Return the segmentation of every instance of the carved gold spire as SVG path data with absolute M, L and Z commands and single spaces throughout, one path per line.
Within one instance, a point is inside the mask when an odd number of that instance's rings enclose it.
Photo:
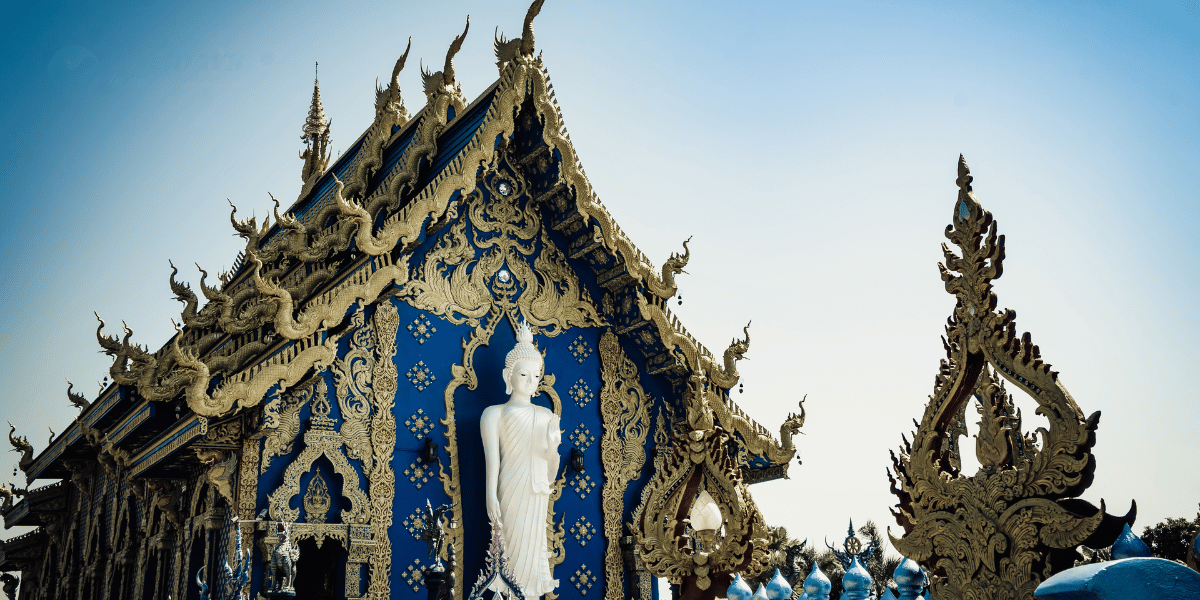
M 319 80 L 317 76 L 315 66 L 313 94 L 309 112 L 304 125 L 302 139 L 307 147 L 300 154 L 300 158 L 305 161 L 302 171 L 302 181 L 307 183 L 315 176 L 323 174 L 328 165 L 330 154 L 330 122 L 326 117 L 324 113 L 319 90 Z
M 999 310 L 993 282 L 1002 275 L 1005 243 L 991 214 L 981 206 L 972 189 L 972 174 L 960 155 L 957 176 L 958 197 L 945 235 L 953 246 L 943 244 L 944 262 L 939 265 L 945 289 L 957 299 L 943 341 L 947 354 L 936 375 L 935 387 L 911 443 L 905 438 L 899 457 L 893 452 L 892 491 L 900 500 L 893 513 L 904 534 L 890 541 L 900 553 L 931 570 L 933 597 L 974 598 L 1031 598 L 1039 583 L 1055 572 L 1074 565 L 1080 543 L 1097 549 L 1112 544 L 1121 523 L 1132 521 L 1134 513 L 1117 518 L 1079 498 L 1091 483 L 1095 467 L 1093 448 L 1100 413 L 1085 416 L 1027 333 L 1018 338 L 1013 309 Z M 973 404 L 981 418 L 974 446 L 980 467 L 974 474 L 962 472 L 960 437 L 967 434 L 967 404 Z M 1050 422 L 1034 434 L 1026 433 L 1009 390 L 1028 395 L 1038 404 L 1037 414 Z

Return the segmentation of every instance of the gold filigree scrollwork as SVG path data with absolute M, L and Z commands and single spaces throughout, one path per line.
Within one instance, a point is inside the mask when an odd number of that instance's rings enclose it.
M 302 384 L 293 390 L 279 392 L 265 405 L 263 413 L 264 424 L 262 429 L 270 431 L 263 443 L 260 473 L 265 473 L 274 457 L 292 453 L 294 441 L 300 434 L 300 410 L 310 402 L 316 393 L 316 385 L 323 385 L 322 381 L 317 379 L 306 385 Z
M 607 542 L 605 553 L 606 600 L 618 600 L 624 597 L 624 575 L 620 544 L 624 520 L 624 495 L 629 482 L 638 479 L 645 461 L 645 442 L 651 426 L 648 408 L 650 400 L 641 385 L 636 365 L 625 355 L 615 334 L 607 330 L 601 338 L 599 346 L 602 386 L 600 397 L 600 411 L 604 431 L 600 443 L 605 479 L 602 490 L 603 529 Z
M 365 321 L 364 309 L 360 307 L 350 319 L 353 331 L 350 335 L 348 351 L 343 358 L 333 361 L 330 367 L 335 383 L 336 396 L 343 422 L 338 432 L 342 435 L 348 457 L 362 462 L 364 475 L 369 479 L 374 463 L 369 428 L 372 400 L 372 373 L 376 363 L 373 354 L 375 341 L 372 329 Z
M 314 540 L 319 550 L 326 539 L 333 539 L 342 543 L 343 547 L 351 545 L 347 525 L 334 523 L 295 523 L 290 525 L 290 536 L 293 543 L 297 543 L 305 538 Z
M 480 174 L 478 184 L 489 191 L 491 201 L 484 201 L 477 192 L 468 197 L 467 219 L 458 219 L 427 254 L 424 262 L 416 267 L 404 291 L 413 307 L 442 316 L 453 323 L 476 326 L 493 304 L 492 282 L 505 266 L 521 290 L 515 304 L 521 318 L 538 328 L 541 334 L 552 337 L 569 327 L 597 326 L 604 324 L 587 291 L 567 262 L 566 257 L 550 239 L 538 213 L 529 205 L 524 178 L 509 163 L 506 152 L 500 152 L 492 171 Z M 475 234 L 469 237 L 466 230 L 469 221 Z M 501 182 L 507 187 L 508 194 L 499 192 Z M 533 260 L 532 269 L 524 258 L 531 256 Z
M 891 542 L 901 553 L 928 568 L 933 573 L 933 597 L 992 598 L 1032 598 L 1037 585 L 1057 570 L 1072 566 L 1080 543 L 1096 547 L 1112 544 L 1106 531 L 1115 536 L 1119 527 L 1101 527 L 1103 523 L 1132 519 L 1113 517 L 1077 498 L 1090 483 L 1095 466 L 1092 450 L 1099 413 L 1086 418 L 1027 334 L 1017 338 L 1014 310 L 999 311 L 991 283 L 1003 273 L 1004 245 L 991 214 L 980 206 L 972 190 L 970 170 L 960 156 L 957 203 L 945 236 L 957 247 L 958 255 L 944 244 L 945 263 L 939 265 L 946 289 L 957 301 L 945 335 L 946 358 L 942 360 L 934 389 L 911 443 L 906 440 L 899 457 L 893 454 L 892 490 L 901 501 L 893 512 L 905 535 Z M 980 430 L 975 444 L 980 469 L 972 476 L 961 474 L 955 441 L 965 429 L 965 408 L 973 396 L 979 397 Z M 1005 381 L 1032 397 L 1051 424 L 1038 439 L 1021 431 L 1021 418 L 1004 386 Z
M 390 462 L 396 442 L 396 424 L 392 409 L 397 388 L 398 373 L 393 360 L 396 350 L 396 338 L 399 325 L 399 314 L 395 305 L 385 300 L 379 304 L 374 317 L 375 348 L 378 356 L 372 375 L 373 383 L 373 414 L 370 432 L 371 447 L 375 453 L 375 466 L 369 478 L 372 519 L 375 544 L 368 559 L 369 577 L 367 597 L 373 600 L 386 600 L 390 598 L 391 549 L 388 533 L 392 523 L 396 480 Z
M 488 318 L 472 331 L 469 338 L 464 344 L 463 364 L 451 364 L 452 378 L 444 391 L 445 417 L 440 423 L 446 428 L 445 434 L 447 441 L 446 451 L 449 458 L 449 473 L 445 469 L 445 465 L 439 461 L 439 479 L 443 485 L 443 489 L 453 506 L 461 506 L 462 500 L 454 400 L 454 392 L 463 385 L 470 391 L 478 388 L 478 379 L 474 369 L 474 353 L 479 347 L 487 344 L 501 318 L 501 308 L 493 304 Z M 461 557 L 467 552 L 463 526 L 448 530 L 448 546 L 453 546 Z M 463 577 L 463 566 L 461 560 L 454 563 L 455 597 L 462 597 Z
M 240 443 L 243 427 L 242 419 L 240 416 L 220 423 L 210 424 L 206 433 L 191 444 L 195 446 L 207 446 L 228 447 L 235 446 Z
M 549 562 L 552 579 L 556 567 L 565 561 L 566 555 L 565 545 L 566 531 L 564 527 L 566 515 L 563 515 L 556 524 L 554 518 L 554 505 L 561 495 L 566 482 L 564 477 L 559 477 L 551 486 L 551 493 L 548 500 L 547 519 L 547 537 L 549 553 Z M 554 592 L 547 592 L 544 596 L 546 600 L 554 600 L 559 596 Z
M 765 523 L 732 456 L 728 453 L 729 435 L 719 427 L 705 430 L 696 430 L 674 437 L 672 453 L 665 457 L 662 467 L 648 483 L 644 509 L 633 529 L 638 549 L 648 571 L 655 576 L 692 581 L 702 590 L 709 588 L 717 577 L 727 584 L 734 573 L 740 572 L 749 577 L 758 576 L 767 566 L 767 533 Z M 687 516 L 701 489 L 707 490 L 717 503 L 724 518 L 724 533 L 713 551 L 705 553 L 695 551 L 686 544 Z
M 362 491 L 359 476 L 349 462 L 342 450 L 343 442 L 339 433 L 326 429 L 320 429 L 313 427 L 304 434 L 305 449 L 301 453 L 287 468 L 280 486 L 268 496 L 270 515 L 272 519 L 277 521 L 296 522 L 299 516 L 299 508 L 291 508 L 290 503 L 299 493 L 299 481 L 302 474 L 308 471 L 319 457 L 324 456 L 329 459 L 335 470 L 343 479 L 342 495 L 350 501 L 350 508 L 341 511 L 342 522 L 346 524 L 364 524 L 370 522 L 371 516 L 366 496 Z

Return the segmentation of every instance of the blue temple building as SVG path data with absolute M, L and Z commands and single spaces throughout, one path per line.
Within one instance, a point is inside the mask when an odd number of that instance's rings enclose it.
M 722 596 L 736 572 L 753 576 L 766 568 L 766 527 L 747 486 L 787 476 L 803 414 L 792 416 L 774 433 L 748 417 L 730 399 L 750 331 L 715 353 L 693 338 L 667 307 L 690 253 L 675 254 L 657 269 L 618 227 L 593 190 L 568 135 L 532 34 L 540 0 L 531 7 L 520 37 L 496 40 L 497 79 L 470 99 L 455 76 L 453 58 L 468 30 L 452 42 L 441 71 L 423 73 L 424 106 L 411 115 L 397 83 L 408 52 L 398 60 L 388 86 L 376 89 L 374 123 L 332 163 L 329 127 L 316 86 L 304 131 L 302 192 L 263 223 L 230 215 L 246 247 L 230 271 L 189 286 L 172 270 L 169 284 L 183 307 L 177 334 L 160 349 L 138 346 L 131 331 L 100 321 L 96 340 L 113 361 L 108 386 L 92 399 L 67 391 L 81 414 L 39 453 L 13 429 L 9 435 L 29 485 L 21 489 L 2 488 L 4 525 L 37 527 L 0 548 L 0 570 L 20 574 L 20 600 L 270 598 L 294 589 L 295 599 L 427 598 L 434 565 L 446 565 L 437 585 L 463 599 L 486 568 L 491 531 L 484 502 L 484 461 L 479 422 L 483 408 L 506 401 L 501 371 L 520 324 L 529 324 L 546 366 L 536 403 L 556 413 L 564 434 L 545 528 L 557 598 L 657 598 L 656 576 L 672 580 L 682 598 Z M 693 530 L 687 518 L 698 498 L 717 505 L 724 523 L 717 529 Z M 290 578 L 278 569 L 294 558 Z

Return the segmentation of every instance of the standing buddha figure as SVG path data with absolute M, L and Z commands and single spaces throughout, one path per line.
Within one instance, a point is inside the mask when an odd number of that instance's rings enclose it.
M 532 403 L 531 398 L 538 393 L 544 366 L 542 355 L 533 344 L 532 333 L 525 322 L 517 330 L 517 344 L 507 355 L 502 373 L 509 398 L 506 403 L 489 406 L 482 413 L 480 424 L 485 460 L 487 513 L 492 522 L 500 524 L 505 556 L 516 582 L 521 586 L 524 597 L 533 600 L 557 588 L 558 580 L 552 578 L 546 528 L 551 484 L 556 478 L 559 462 L 558 446 L 561 440 L 559 417 L 550 410 Z M 509 588 L 501 579 L 496 579 L 488 588 L 507 595 Z

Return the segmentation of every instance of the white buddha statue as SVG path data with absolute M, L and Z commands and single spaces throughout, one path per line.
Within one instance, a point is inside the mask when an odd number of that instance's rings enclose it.
M 559 428 L 559 417 L 548 409 L 531 403 L 540 386 L 544 363 L 542 356 L 532 342 L 532 334 L 527 324 L 523 323 L 517 332 L 517 344 L 507 355 L 503 372 L 509 398 L 506 403 L 490 406 L 483 411 L 480 424 L 485 460 L 487 514 L 492 521 L 500 523 L 505 554 L 509 566 L 525 597 L 533 600 L 557 588 L 558 580 L 552 578 L 549 562 L 550 554 L 547 539 L 547 516 L 551 484 L 556 478 L 559 462 L 558 448 L 562 432 Z M 510 589 L 497 578 L 488 588 L 506 594 Z

